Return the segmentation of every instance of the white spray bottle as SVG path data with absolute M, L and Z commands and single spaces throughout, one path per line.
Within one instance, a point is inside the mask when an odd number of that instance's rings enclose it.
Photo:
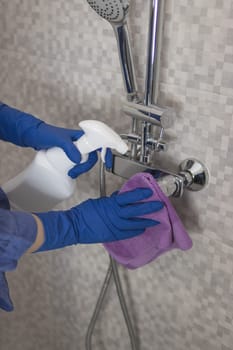
M 12 207 L 19 210 L 34 211 L 45 211 L 50 210 L 59 203 L 73 195 L 76 185 L 76 181 L 66 174 L 75 164 L 67 156 L 61 148 L 55 147 L 47 150 L 42 150 L 38 152 L 30 165 L 22 172 L 2 186 L 2 188 L 7 195 Z M 88 153 L 101 148 L 101 157 L 104 162 L 106 152 L 106 148 L 112 148 L 122 154 L 126 153 L 128 149 L 127 145 L 118 134 L 105 124 L 99 121 L 93 120 L 87 120 L 79 123 L 79 126 L 84 130 L 84 135 L 74 143 L 82 155 L 82 162 L 88 159 Z

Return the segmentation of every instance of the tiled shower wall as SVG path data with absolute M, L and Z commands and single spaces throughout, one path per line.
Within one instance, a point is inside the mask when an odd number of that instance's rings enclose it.
M 184 197 L 173 202 L 194 242 L 192 250 L 187 252 L 173 251 L 141 269 L 130 271 L 120 270 L 124 287 L 141 350 L 231 350 L 233 341 L 233 201 L 233 162 L 233 0 L 165 0 L 165 18 L 159 100 L 160 104 L 174 107 L 178 115 L 174 128 L 166 133 L 170 146 L 169 152 L 154 157 L 156 162 L 174 170 L 183 159 L 191 156 L 199 159 L 207 165 L 211 174 L 209 187 L 200 193 L 186 193 Z M 122 114 L 121 109 L 125 96 L 117 53 L 116 43 L 111 26 L 92 11 L 85 0 L 0 0 L 0 100 L 57 125 L 75 128 L 82 119 L 98 119 L 106 122 L 116 130 L 125 132 L 131 122 Z M 71 247 L 58 251 L 27 256 L 20 261 L 17 270 L 8 274 L 15 311 L 9 314 L 0 311 L 0 349 L 7 350 L 81 350 L 85 348 L 85 334 L 108 264 L 108 257 L 101 245 Z M 130 344 L 114 287 L 112 285 L 94 334 L 93 349 L 129 350 Z M 131 0 L 129 22 L 139 86 L 142 93 L 145 68 L 148 10 L 149 0 Z M 34 151 L 0 143 L 1 165 L 0 174 L 2 183 L 13 176 L 27 165 L 34 155 Z M 91 173 L 80 178 L 77 183 L 78 187 L 74 197 L 60 206 L 66 208 L 89 197 L 98 196 L 98 166 Z M 121 181 L 113 176 L 108 176 L 108 193 L 120 186 Z

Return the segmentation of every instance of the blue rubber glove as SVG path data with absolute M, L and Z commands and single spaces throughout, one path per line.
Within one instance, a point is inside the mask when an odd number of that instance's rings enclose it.
M 43 224 L 45 232 L 45 241 L 38 251 L 42 251 L 60 248 L 69 245 L 80 243 L 100 243 L 109 242 L 126 239 L 143 233 L 146 228 L 159 224 L 159 222 L 150 219 L 140 218 L 140 216 L 160 210 L 164 205 L 159 201 L 140 202 L 152 195 L 152 190 L 144 188 L 142 188 L 120 194 L 115 193 L 109 197 L 105 197 L 97 199 L 90 199 L 66 211 L 53 211 L 45 213 L 35 213 L 41 220 Z
M 50 125 L 31 115 L 10 107 L 4 104 L 0 103 L 0 139 L 10 142 L 23 147 L 31 147 L 36 150 L 47 149 L 53 147 L 59 147 L 63 149 L 71 161 L 78 164 L 71 169 L 67 174 L 73 178 L 74 178 L 90 170 L 96 163 L 98 158 L 97 156 L 97 152 L 92 152 L 89 156 L 88 160 L 84 163 L 79 165 L 81 158 L 81 154 L 73 143 L 73 142 L 77 140 L 83 135 L 83 131 L 79 130 L 75 130 L 57 127 Z M 112 164 L 112 155 L 109 149 L 105 159 L 107 168 L 110 168 Z

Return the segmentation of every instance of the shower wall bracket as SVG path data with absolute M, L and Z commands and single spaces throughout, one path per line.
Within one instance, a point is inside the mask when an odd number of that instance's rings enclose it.
M 123 106 L 122 110 L 125 114 L 134 118 L 141 121 L 149 122 L 150 124 L 158 126 L 165 129 L 170 128 L 174 125 L 174 123 L 176 116 L 176 112 L 173 108 L 169 107 L 164 107 L 164 108 L 154 105 L 146 106 L 143 104 L 131 102 L 126 102 Z
M 154 105 L 146 106 L 142 103 L 126 102 L 123 106 L 122 110 L 124 114 L 133 118 L 133 125 L 132 132 L 128 134 L 121 134 L 122 138 L 130 143 L 131 143 L 131 154 L 129 154 L 130 159 L 139 160 L 149 165 L 152 160 L 152 154 L 155 152 L 166 151 L 168 146 L 164 139 L 164 132 L 166 128 L 171 128 L 174 123 L 176 117 L 176 113 L 174 109 L 169 107 L 165 107 L 165 108 Z M 155 137 L 155 131 L 159 129 L 159 134 Z M 141 124 L 141 128 L 137 127 Z

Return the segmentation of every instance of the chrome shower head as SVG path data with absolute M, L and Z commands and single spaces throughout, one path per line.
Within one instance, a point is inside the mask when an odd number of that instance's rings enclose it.
M 123 22 L 128 12 L 129 5 L 129 1 L 127 0 L 86 0 L 89 4 L 97 13 L 99 15 L 103 18 L 111 23 L 119 23 Z
M 127 25 L 127 16 L 129 8 L 129 4 L 130 0 L 87 0 L 88 3 L 95 12 L 101 17 L 109 22 L 112 26 L 114 30 L 116 36 L 121 67 L 124 83 L 127 94 L 127 100 L 134 101 L 138 100 L 137 91 L 137 86 L 135 74 L 134 64 L 132 55 L 129 35 Z

